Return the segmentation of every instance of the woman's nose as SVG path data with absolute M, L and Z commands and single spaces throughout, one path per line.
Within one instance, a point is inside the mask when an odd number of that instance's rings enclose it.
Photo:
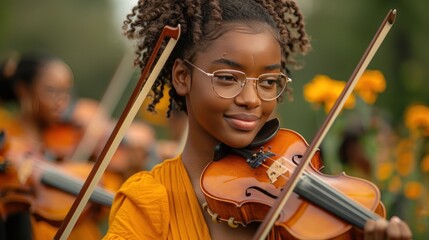
M 261 104 L 261 100 L 257 92 L 257 90 L 256 81 L 250 80 L 248 80 L 239 94 L 235 97 L 237 105 L 245 105 L 249 108 L 257 107 Z

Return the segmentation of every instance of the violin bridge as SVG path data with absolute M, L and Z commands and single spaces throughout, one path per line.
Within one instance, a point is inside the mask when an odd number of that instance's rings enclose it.
M 25 184 L 28 180 L 34 170 L 33 167 L 33 159 L 32 159 L 28 156 L 30 155 L 26 153 L 22 158 L 23 158 L 20 162 L 20 163 L 17 170 L 18 170 L 18 179 L 21 184 Z
M 280 158 L 275 161 L 272 164 L 267 170 L 266 172 L 271 182 L 272 183 L 276 182 L 280 176 L 285 175 L 283 174 L 287 172 L 286 163 L 286 162 L 284 158 Z

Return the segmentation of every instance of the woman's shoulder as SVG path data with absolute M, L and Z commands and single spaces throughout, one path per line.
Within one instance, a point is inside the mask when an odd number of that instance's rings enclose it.
M 158 180 L 154 176 L 152 171 L 143 171 L 136 173 L 127 179 L 122 185 L 117 193 L 115 198 L 122 197 L 126 198 L 130 201 L 140 206 L 144 201 L 151 199 L 161 199 L 167 196 L 165 188 L 163 184 Z
M 168 225 L 170 217 L 168 205 L 168 195 L 166 187 L 157 177 L 167 165 L 171 165 L 168 160 L 160 164 L 150 171 L 143 171 L 136 173 L 127 179 L 116 194 L 110 213 L 109 223 L 110 227 L 105 239 L 121 236 L 124 239 L 138 239 L 142 237 L 145 239 L 164 238 L 165 240 L 165 235 L 168 231 Z M 141 228 L 142 224 L 146 226 L 144 232 Z
M 136 173 L 127 179 L 122 185 L 118 191 L 115 197 L 115 202 L 116 204 L 118 199 L 125 199 L 132 204 L 140 206 L 146 206 L 152 204 L 158 205 L 161 202 L 167 202 L 168 198 L 166 188 L 163 182 L 161 177 L 166 170 L 176 165 L 179 160 L 179 158 L 172 159 L 166 160 L 159 164 L 155 166 L 152 170 L 148 171 L 141 171 Z
M 120 190 L 124 190 L 124 191 L 141 189 L 143 185 L 150 188 L 154 187 L 156 188 L 163 184 L 160 176 L 162 176 L 165 172 L 170 170 L 172 168 L 176 168 L 180 166 L 180 156 L 172 159 L 167 159 L 160 163 L 156 165 L 150 170 L 141 171 L 134 174 L 125 181 L 122 186 Z
M 168 201 L 167 193 L 165 187 L 157 181 L 147 172 L 139 172 L 128 179 L 119 190 L 116 194 L 110 211 L 109 222 L 109 229 L 104 239 L 154 239 L 158 238 L 165 239 L 164 233 L 167 233 L 169 220 Z
M 169 170 L 180 168 L 183 166 L 181 161 L 181 157 L 179 156 L 177 156 L 177 157 L 169 159 L 167 159 L 158 164 L 154 166 L 150 172 L 150 173 L 154 178 L 159 179 L 160 179 L 160 175 L 162 175 L 166 172 L 171 171 Z

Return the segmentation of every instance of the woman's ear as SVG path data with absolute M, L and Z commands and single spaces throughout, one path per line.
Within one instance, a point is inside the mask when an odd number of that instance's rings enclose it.
M 18 82 L 16 86 L 16 92 L 21 109 L 21 113 L 22 112 L 24 116 L 31 116 L 39 111 L 39 101 L 36 94 L 32 93 L 29 87 L 24 84 L 25 83 L 19 82 Z
M 191 74 L 188 67 L 187 67 L 185 62 L 184 61 L 180 59 L 176 59 L 173 66 L 172 75 L 172 82 L 175 89 L 178 94 L 178 95 L 183 96 L 190 92 L 191 86 Z
M 16 91 L 15 89 L 18 99 L 20 99 L 21 100 L 27 98 L 31 95 L 29 88 L 23 83 L 19 81 L 16 85 L 15 87 Z

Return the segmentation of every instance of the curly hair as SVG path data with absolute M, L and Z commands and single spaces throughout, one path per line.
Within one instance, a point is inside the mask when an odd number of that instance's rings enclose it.
M 171 70 L 176 58 L 191 59 L 194 53 L 199 50 L 203 50 L 210 42 L 224 33 L 227 29 L 220 27 L 223 23 L 233 22 L 247 24 L 258 22 L 270 25 L 282 48 L 282 72 L 288 72 L 286 65 L 295 67 L 299 65 L 294 58 L 297 53 L 304 54 L 310 49 L 309 40 L 305 30 L 303 15 L 294 0 L 140 0 L 127 16 L 123 26 L 124 33 L 127 38 L 136 40 L 136 57 L 134 64 L 143 69 L 148 60 L 160 33 L 165 25 L 176 26 L 181 25 L 182 35 L 152 88 L 153 98 L 147 109 L 154 113 L 156 105 L 163 96 L 163 88 L 170 87 L 170 102 L 167 114 L 168 118 L 173 110 L 181 110 L 186 112 L 186 104 L 184 98 L 178 95 L 172 86 Z

